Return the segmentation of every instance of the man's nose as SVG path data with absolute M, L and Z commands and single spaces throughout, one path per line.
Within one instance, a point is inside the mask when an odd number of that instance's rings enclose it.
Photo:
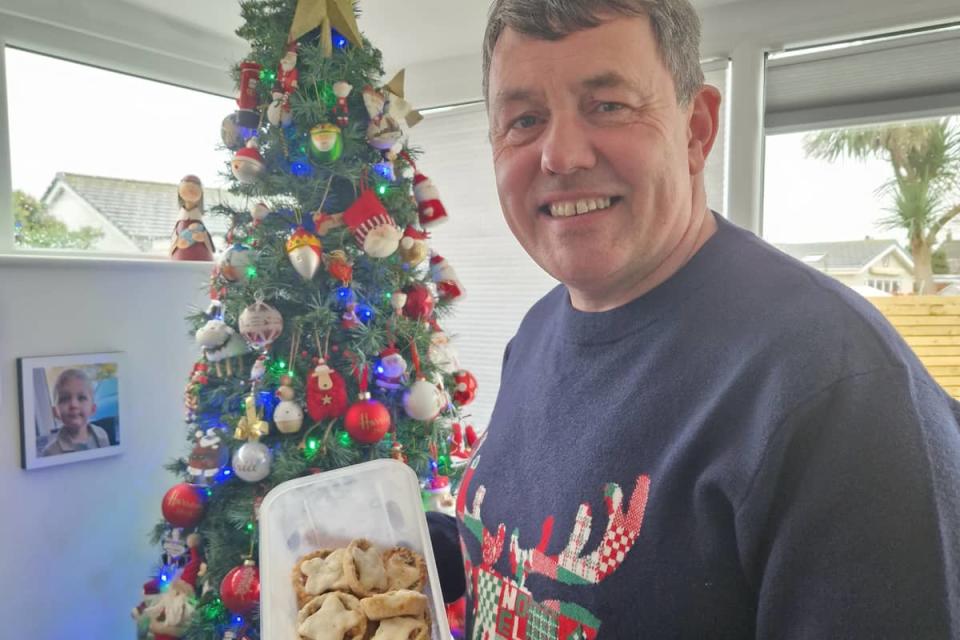
M 541 153 L 541 169 L 544 173 L 554 175 L 568 175 L 580 170 L 593 168 L 596 163 L 596 155 L 588 126 L 574 112 L 555 113 L 548 123 Z

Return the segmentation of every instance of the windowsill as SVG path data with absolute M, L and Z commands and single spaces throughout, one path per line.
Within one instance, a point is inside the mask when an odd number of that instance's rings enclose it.
M 33 251 L 25 250 L 14 253 L 0 253 L 0 266 L 47 267 L 63 267 L 68 266 L 101 268 L 126 267 L 139 267 L 165 269 L 179 269 L 209 272 L 216 263 L 212 261 L 185 261 L 171 260 L 161 256 L 152 257 L 120 254 L 85 254 L 78 252 L 69 252 Z

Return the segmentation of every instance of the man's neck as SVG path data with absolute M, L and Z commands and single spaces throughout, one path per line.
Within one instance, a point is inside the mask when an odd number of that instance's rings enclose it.
M 712 212 L 704 205 L 697 211 L 702 211 L 701 215 L 693 217 L 690 225 L 675 248 L 659 266 L 642 279 L 618 290 L 605 292 L 602 298 L 591 296 L 590 293 L 567 286 L 573 307 L 580 311 L 593 312 L 607 311 L 624 305 L 642 296 L 666 281 L 687 264 L 717 230 L 717 223 Z

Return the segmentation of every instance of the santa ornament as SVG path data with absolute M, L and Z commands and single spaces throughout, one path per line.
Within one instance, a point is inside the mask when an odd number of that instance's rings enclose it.
M 368 256 L 375 258 L 385 258 L 393 254 L 397 249 L 401 239 L 402 233 L 383 205 L 371 189 L 364 189 L 362 193 L 343 215 L 343 221 L 350 228 L 356 242 Z
M 349 109 L 347 99 L 354 87 L 345 81 L 338 81 L 333 84 L 333 92 L 337 99 L 334 111 L 337 121 L 337 125 L 342 128 L 348 126 L 349 122 Z
M 237 151 L 231 163 L 231 169 L 233 174 L 241 183 L 250 184 L 255 183 L 265 169 L 265 165 L 262 157 L 258 149 L 258 142 L 256 138 L 252 138 L 247 142 L 245 147 Z
M 433 254 L 430 260 L 430 270 L 431 278 L 436 286 L 439 299 L 447 301 L 452 301 L 463 297 L 465 292 L 462 285 L 453 268 L 445 258 L 437 254 Z
M 387 391 L 396 391 L 405 387 L 407 382 L 407 364 L 401 353 L 394 347 L 389 347 L 380 353 L 378 362 L 374 369 L 375 386 Z
M 306 385 L 306 396 L 307 412 L 314 421 L 318 421 L 336 418 L 344 415 L 348 407 L 348 400 L 345 382 L 342 376 L 330 367 L 323 358 L 319 358 L 313 371 L 309 376 Z
M 168 589 L 159 596 L 155 602 L 142 610 L 142 616 L 150 621 L 148 628 L 153 635 L 154 640 L 171 640 L 184 637 L 195 610 L 196 583 L 198 578 L 204 571 L 199 549 L 200 539 L 197 533 L 187 537 L 190 550 L 190 558 L 179 577 L 174 580 Z
M 200 179 L 193 175 L 188 175 L 180 180 L 178 187 L 178 200 L 180 212 L 174 229 L 170 252 L 171 258 L 175 260 L 204 261 L 212 260 L 215 248 L 210 235 L 202 221 L 204 211 L 203 200 L 203 189 Z
M 405 230 L 399 246 L 399 254 L 404 264 L 412 268 L 420 264 L 427 257 L 429 250 L 429 236 L 427 232 L 419 230 L 412 226 L 408 226 Z
M 321 263 L 322 253 L 322 245 L 319 239 L 313 234 L 308 232 L 303 226 L 299 226 L 286 242 L 286 252 L 293 267 L 304 280 L 311 280 L 316 273 Z
M 198 429 L 195 433 L 194 446 L 187 460 L 187 472 L 192 478 L 194 483 L 207 485 L 226 463 L 229 455 L 228 448 L 222 445 L 221 430 L 217 428 L 210 428 L 205 430 Z
M 453 398 L 454 403 L 461 407 L 471 403 L 476 398 L 478 385 L 475 376 L 467 370 L 459 370 L 454 373 L 454 381 L 456 386 L 454 391 Z
M 413 180 L 413 191 L 418 206 L 419 220 L 420 226 L 429 227 L 445 222 L 448 216 L 447 212 L 440 199 L 439 191 L 431 180 L 416 170 Z
M 276 80 L 283 92 L 287 96 L 297 90 L 299 86 L 299 73 L 296 67 L 298 57 L 297 52 L 297 43 L 293 42 L 288 45 L 285 53 L 278 66 Z
M 283 91 L 279 83 L 272 88 L 271 96 L 272 100 L 267 109 L 267 119 L 270 124 L 274 126 L 288 127 L 292 122 L 292 113 L 289 104 L 288 96 Z

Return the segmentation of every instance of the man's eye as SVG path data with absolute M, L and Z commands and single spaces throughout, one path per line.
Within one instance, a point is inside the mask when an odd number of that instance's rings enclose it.
M 602 113 L 609 113 L 619 111 L 625 107 L 622 104 L 613 102 L 603 102 L 598 105 L 597 110 Z
M 537 121 L 537 117 L 530 115 L 525 115 L 527 116 L 522 116 L 513 121 L 511 125 L 511 129 L 525 129 L 530 128 L 536 125 Z

